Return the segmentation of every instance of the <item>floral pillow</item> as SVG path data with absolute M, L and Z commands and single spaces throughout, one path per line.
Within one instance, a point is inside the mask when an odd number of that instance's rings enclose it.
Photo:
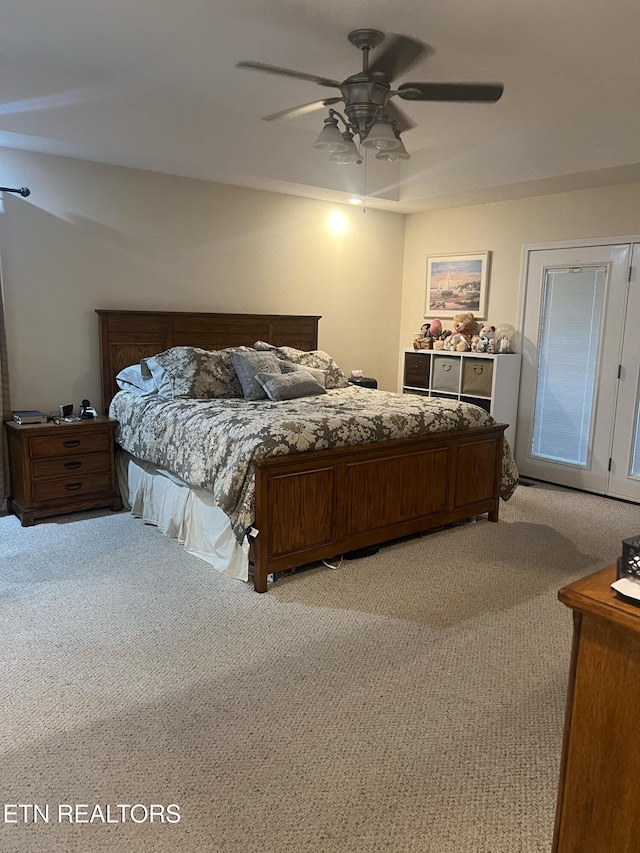
M 243 391 L 231 361 L 230 352 L 235 351 L 250 351 L 250 348 L 241 347 L 224 350 L 207 350 L 186 346 L 175 346 L 150 358 L 143 359 L 141 363 L 151 374 L 156 382 L 159 396 L 169 399 L 179 397 L 202 399 L 227 398 L 243 398 Z
M 329 354 L 320 350 L 316 350 L 308 352 L 285 346 L 278 347 L 263 341 L 257 341 L 254 345 L 255 350 L 270 351 L 279 359 L 306 367 L 310 367 L 326 372 L 326 389 L 332 389 L 348 387 L 348 382 L 345 374 Z

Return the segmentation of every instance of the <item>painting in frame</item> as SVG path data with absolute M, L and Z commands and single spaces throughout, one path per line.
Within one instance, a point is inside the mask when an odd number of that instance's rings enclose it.
M 477 319 L 486 319 L 487 311 L 490 260 L 491 252 L 485 251 L 479 253 L 442 255 L 427 258 L 427 271 L 425 317 L 453 317 L 456 313 L 472 312 Z

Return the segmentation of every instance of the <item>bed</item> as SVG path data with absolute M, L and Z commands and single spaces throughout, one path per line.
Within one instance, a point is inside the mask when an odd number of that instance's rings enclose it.
M 232 521 L 236 532 L 247 532 L 246 544 L 256 592 L 267 592 L 269 575 L 408 535 L 487 514 L 490 521 L 498 522 L 500 497 L 508 498 L 515 487 L 516 476 L 509 448 L 504 443 L 505 424 L 495 424 L 482 410 L 467 406 L 463 426 L 460 404 L 443 403 L 444 418 L 454 429 L 382 440 L 366 440 L 375 433 L 363 432 L 365 443 L 340 446 L 281 454 L 253 454 L 248 465 L 249 489 L 245 491 L 240 513 Z M 124 448 L 135 451 L 139 445 L 126 434 L 133 405 L 114 380 L 121 369 L 175 346 L 191 346 L 212 350 L 253 345 L 257 341 L 309 351 L 317 349 L 318 316 L 270 315 L 99 310 L 102 387 L 105 411 L 118 392 Z M 382 406 L 382 392 L 352 386 L 329 394 L 343 410 Z M 237 426 L 241 421 L 237 410 L 259 409 L 255 404 L 242 409 L 243 401 L 227 401 L 222 415 Z M 171 407 L 189 422 L 200 401 L 181 401 Z M 147 424 L 160 422 L 160 403 L 148 400 L 144 407 Z M 389 399 L 403 397 L 412 410 L 439 404 L 404 395 L 388 395 Z M 302 402 L 303 413 L 312 407 L 310 401 Z

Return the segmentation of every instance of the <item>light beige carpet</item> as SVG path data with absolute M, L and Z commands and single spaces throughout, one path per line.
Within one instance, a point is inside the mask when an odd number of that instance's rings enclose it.
M 34 822 L 31 809 L 0 811 L 0 849 L 5 853 L 126 853 L 255 853 L 379 853 L 547 853 L 551 845 L 571 636 L 571 613 L 555 598 L 559 586 L 615 561 L 623 538 L 640 533 L 640 513 L 636 506 L 540 485 L 521 488 L 501 510 L 501 523 L 479 522 L 387 546 L 371 558 L 345 562 L 341 569 L 317 568 L 281 580 L 263 597 L 240 582 L 225 579 L 156 530 L 125 514 L 97 513 L 59 518 L 22 530 L 14 517 L 0 518 L 0 805 L 49 806 L 49 822 Z M 119 820 L 118 804 L 141 805 L 124 823 L 78 823 L 58 822 L 58 804 L 89 806 L 77 816 L 88 820 L 96 804 Z M 143 819 L 149 806 L 179 805 L 180 823 Z

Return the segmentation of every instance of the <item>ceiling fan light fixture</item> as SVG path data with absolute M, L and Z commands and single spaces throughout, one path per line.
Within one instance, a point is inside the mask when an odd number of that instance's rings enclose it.
M 348 130 L 342 133 L 343 141 L 347 147 L 347 151 L 336 151 L 330 155 L 329 159 L 333 162 L 345 165 L 362 163 L 362 157 L 355 144 L 353 134 Z
M 338 122 L 336 118 L 331 115 L 324 120 L 324 126 L 313 145 L 314 148 L 330 152 L 331 154 L 348 151 L 349 147 L 346 143 L 338 127 Z
M 397 148 L 389 150 L 381 150 L 376 155 L 376 159 L 391 162 L 411 159 L 410 155 L 407 151 L 402 141 L 398 135 L 397 138 L 399 145 Z
M 344 115 L 331 108 L 323 129 L 312 147 L 328 152 L 331 162 L 343 164 L 362 162 L 362 156 L 354 143 L 354 135 L 359 138 L 360 149 L 371 150 L 378 161 L 394 162 L 411 159 L 400 138 L 399 126 L 405 132 L 416 125 L 390 98 L 395 97 L 414 102 L 494 103 L 501 98 L 504 88 L 503 83 L 425 82 L 406 82 L 393 89 L 393 80 L 402 76 L 422 58 L 434 52 L 431 47 L 415 38 L 395 34 L 370 62 L 370 52 L 380 46 L 385 39 L 385 34 L 377 29 L 359 28 L 348 33 L 348 41 L 362 53 L 362 71 L 339 80 L 255 61 L 241 61 L 236 66 L 310 82 L 339 91 L 328 97 L 265 116 L 265 120 L 297 117 L 342 102 Z M 346 131 L 341 132 L 338 125 L 339 118 Z
M 401 144 L 389 122 L 380 118 L 375 121 L 362 142 L 362 145 L 370 149 L 376 149 L 380 151 L 389 151 L 398 148 Z

